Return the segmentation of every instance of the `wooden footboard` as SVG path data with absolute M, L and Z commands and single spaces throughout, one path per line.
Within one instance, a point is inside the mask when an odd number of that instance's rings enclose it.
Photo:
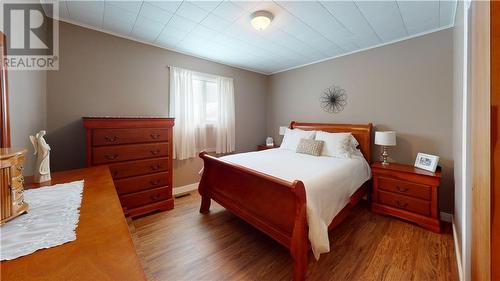
M 200 156 L 204 162 L 204 171 L 199 186 L 199 192 L 202 197 L 200 213 L 208 213 L 210 206 L 211 198 L 233 213 L 271 237 L 289 249 L 294 260 L 294 280 L 304 280 L 307 268 L 308 248 L 309 250 L 306 215 L 306 198 L 304 185 L 300 180 L 292 183 L 237 165 L 228 163 L 202 152 Z

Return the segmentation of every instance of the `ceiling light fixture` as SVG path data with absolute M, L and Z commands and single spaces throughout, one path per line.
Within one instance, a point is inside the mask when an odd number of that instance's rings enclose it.
M 262 11 L 257 11 L 252 14 L 251 25 L 257 30 L 261 31 L 267 28 L 271 22 L 273 18 L 273 14 L 267 11 L 261 10 Z

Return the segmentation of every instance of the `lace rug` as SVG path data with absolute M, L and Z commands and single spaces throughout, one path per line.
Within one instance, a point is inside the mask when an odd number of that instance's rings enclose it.
M 28 190 L 24 190 L 24 199 L 29 205 L 28 212 L 8 222 L 0 227 L 0 260 L 10 260 L 22 256 L 30 254 L 40 249 L 48 248 L 56 246 L 72 241 L 76 239 L 76 229 L 79 219 L 79 207 L 80 209 L 84 180 L 68 183 Z

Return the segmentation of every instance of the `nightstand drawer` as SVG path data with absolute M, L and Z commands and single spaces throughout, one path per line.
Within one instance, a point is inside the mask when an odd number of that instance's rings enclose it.
M 418 198 L 426 200 L 431 200 L 431 188 L 425 185 L 413 183 L 411 182 L 398 180 L 390 178 L 384 177 L 378 177 L 378 185 L 379 189 L 386 191 L 393 192 L 404 195 Z
M 401 195 L 389 192 L 380 191 L 378 195 L 380 203 L 386 205 L 394 207 L 400 209 L 405 210 L 427 216 L 431 215 L 430 214 L 430 202 Z

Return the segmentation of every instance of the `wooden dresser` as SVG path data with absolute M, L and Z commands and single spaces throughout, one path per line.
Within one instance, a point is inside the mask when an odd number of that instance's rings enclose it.
M 406 165 L 394 163 L 387 165 L 382 165 L 379 161 L 372 165 L 373 182 L 372 211 L 377 213 L 390 215 L 410 221 L 420 225 L 434 232 L 440 232 L 440 224 L 438 204 L 438 188 L 440 183 L 441 171 L 439 166 L 435 173 L 416 168 L 410 165 Z
M 6 261 L 0 261 L 0 280 L 16 281 L 41 280 L 131 280 L 138 281 L 147 280 L 136 251 L 108 169 L 102 166 L 97 167 L 53 173 L 51 181 L 38 184 L 30 183 L 30 176 L 26 181 L 26 189 L 35 188 L 80 180 L 84 179 L 84 186 L 78 225 L 76 229 L 76 240 L 53 247 L 38 250 L 31 254 Z
M 88 167 L 99 165 L 108 165 L 123 208 L 125 213 L 133 217 L 154 211 L 173 209 L 174 205 L 172 194 L 172 131 L 174 123 L 174 118 L 128 118 L 106 117 L 84 117 L 83 122 L 86 132 L 86 159 Z

